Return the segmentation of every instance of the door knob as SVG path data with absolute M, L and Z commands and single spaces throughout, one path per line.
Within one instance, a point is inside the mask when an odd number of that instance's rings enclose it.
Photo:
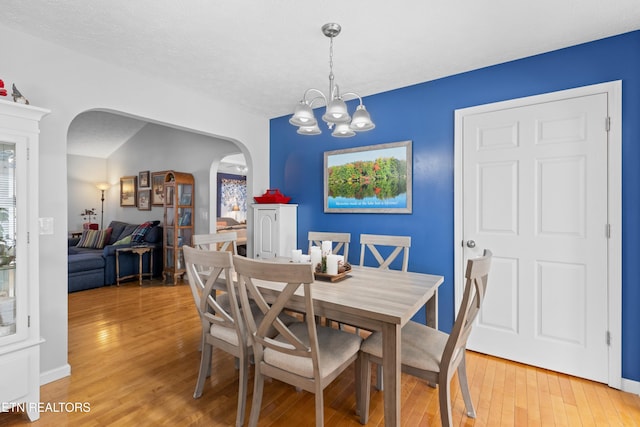
M 476 244 L 474 240 L 469 240 L 466 242 L 466 246 L 469 248 L 475 248 Z

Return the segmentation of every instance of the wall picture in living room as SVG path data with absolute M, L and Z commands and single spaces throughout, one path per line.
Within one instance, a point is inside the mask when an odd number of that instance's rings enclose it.
M 151 204 L 155 206 L 162 206 L 164 203 L 164 182 L 166 173 L 164 170 L 160 172 L 153 172 L 151 176 Z
M 138 210 L 151 210 L 151 190 L 147 189 L 143 190 L 139 190 L 138 193 Z
M 137 207 L 137 177 L 135 176 L 120 177 L 120 206 L 125 207 Z

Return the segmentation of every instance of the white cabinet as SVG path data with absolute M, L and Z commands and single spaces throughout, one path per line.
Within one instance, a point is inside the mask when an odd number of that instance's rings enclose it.
M 254 214 L 254 259 L 270 258 L 281 256 L 291 257 L 291 251 L 297 247 L 297 204 L 253 204 Z
M 31 421 L 39 418 L 38 406 L 40 397 L 40 336 L 39 309 L 38 186 L 39 120 L 50 111 L 40 108 L 0 100 L 0 412 L 13 408 L 26 412 Z

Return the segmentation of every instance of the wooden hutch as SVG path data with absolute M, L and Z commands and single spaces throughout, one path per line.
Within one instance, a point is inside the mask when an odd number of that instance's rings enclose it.
M 183 244 L 190 245 L 194 231 L 194 179 L 192 174 L 172 171 L 167 171 L 164 182 L 164 224 L 163 257 L 164 266 L 163 273 L 166 282 L 177 283 L 178 277 L 182 277 L 186 271 L 182 248 Z

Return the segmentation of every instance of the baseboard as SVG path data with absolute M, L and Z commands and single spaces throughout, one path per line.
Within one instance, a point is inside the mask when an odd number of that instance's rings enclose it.
M 621 388 L 623 391 L 635 394 L 640 395 L 640 382 L 623 378 L 622 377 L 621 384 Z
M 71 367 L 68 363 L 58 368 L 44 372 L 40 373 L 40 385 L 48 384 L 49 383 L 63 378 L 71 375 Z

